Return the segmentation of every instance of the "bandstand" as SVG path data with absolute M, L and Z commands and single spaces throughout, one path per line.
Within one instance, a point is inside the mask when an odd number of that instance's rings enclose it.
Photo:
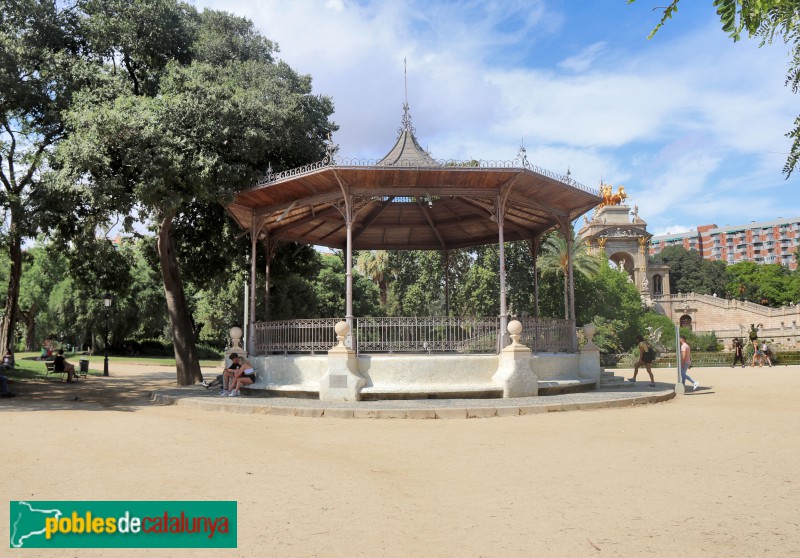
M 567 320 L 534 317 L 511 321 L 507 309 L 504 241 L 529 241 L 534 259 L 543 233 L 556 229 L 572 244 L 572 222 L 602 201 L 598 193 L 576 182 L 568 174 L 558 175 L 531 165 L 522 146 L 514 161 L 472 161 L 436 160 L 419 146 L 406 102 L 396 143 L 380 161 L 340 158 L 331 143 L 323 161 L 280 173 L 269 172 L 255 186 L 238 194 L 226 209 L 250 236 L 252 249 L 247 350 L 259 376 L 252 389 L 272 393 L 345 401 L 387 398 L 474 397 L 512 397 L 596 387 L 600 376 L 599 354 L 591 339 L 579 352 L 576 333 L 572 264 L 568 265 L 569 304 Z M 447 316 L 416 318 L 370 318 L 353 316 L 353 250 L 441 250 L 447 267 L 449 250 L 497 243 L 499 250 L 500 316 L 462 319 Z M 345 315 L 340 319 L 269 321 L 269 290 L 265 291 L 266 320 L 256 322 L 256 251 L 260 242 L 267 253 L 266 277 L 269 286 L 270 260 L 279 242 L 295 242 L 341 249 L 345 255 Z M 533 285 L 535 300 L 538 309 L 538 285 Z

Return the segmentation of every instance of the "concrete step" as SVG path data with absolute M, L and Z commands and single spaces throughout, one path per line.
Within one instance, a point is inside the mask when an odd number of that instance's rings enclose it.
M 600 389 L 620 389 L 633 387 L 635 384 L 631 382 L 627 382 L 623 376 L 617 376 L 612 372 L 604 371 L 601 375 L 599 385 Z

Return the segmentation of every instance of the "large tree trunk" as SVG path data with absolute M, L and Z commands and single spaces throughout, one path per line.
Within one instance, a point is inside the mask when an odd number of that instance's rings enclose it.
M 177 382 L 179 386 L 191 385 L 203 380 L 198 358 L 196 353 L 194 332 L 176 259 L 172 223 L 176 211 L 170 211 L 159 224 L 158 235 L 158 250 L 160 264 L 165 291 L 168 313 L 171 323 L 172 334 L 177 368 Z
M 383 309 L 385 309 L 387 305 L 388 299 L 388 283 L 385 281 L 381 281 L 379 284 L 379 294 L 380 304 Z
M 36 303 L 32 303 L 30 307 L 27 311 L 20 311 L 19 319 L 23 321 L 26 329 L 25 346 L 25 351 L 36 351 L 35 324 L 37 313 Z
M 0 331 L 0 355 L 5 354 L 6 350 L 10 349 L 13 355 L 15 348 L 15 331 L 18 318 L 17 313 L 18 309 L 19 291 L 22 268 L 21 236 L 19 230 L 19 223 L 21 210 L 13 203 L 10 209 L 10 219 L 8 235 L 8 251 L 10 258 L 10 268 L 4 317 Z

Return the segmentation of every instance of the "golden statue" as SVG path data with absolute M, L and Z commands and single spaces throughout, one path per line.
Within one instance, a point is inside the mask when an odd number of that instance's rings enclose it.
M 600 194 L 603 200 L 598 206 L 598 208 L 613 205 L 621 205 L 627 197 L 623 185 L 618 186 L 617 194 L 614 194 L 612 185 L 608 184 L 601 184 L 600 190 Z

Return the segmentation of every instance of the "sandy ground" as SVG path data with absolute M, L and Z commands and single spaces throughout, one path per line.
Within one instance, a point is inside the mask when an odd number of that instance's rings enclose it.
M 800 435 L 800 367 L 693 369 L 692 374 L 707 388 L 665 403 L 627 408 L 473 420 L 354 420 L 230 414 L 151 405 L 146 396 L 150 388 L 174 382 L 174 372 L 146 367 L 112 367 L 112 378 L 91 378 L 76 386 L 56 383 L 27 385 L 21 397 L 0 400 L 0 427 L 3 439 L 0 470 L 6 500 L 238 500 L 239 546 L 238 550 L 12 550 L 9 555 L 32 556 L 446 556 L 800 556 Z M 9 506 L 0 502 L 0 524 L 8 541 Z M 672 372 L 657 369 L 657 379 L 669 381 Z

